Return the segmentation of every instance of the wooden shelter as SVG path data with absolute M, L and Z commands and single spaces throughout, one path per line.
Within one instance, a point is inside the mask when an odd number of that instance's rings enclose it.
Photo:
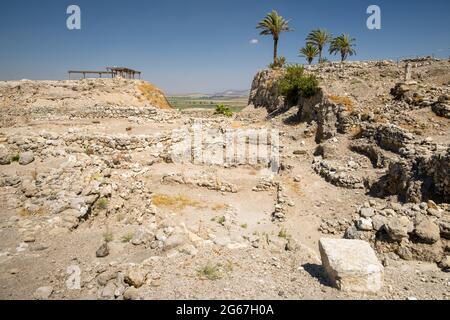
M 106 69 L 110 72 L 112 73 L 112 78 L 119 76 L 123 78 L 131 79 L 135 79 L 136 76 L 138 76 L 140 80 L 141 76 L 141 73 L 142 72 L 131 69 L 122 67 L 107 67 Z
M 69 76 L 69 80 L 70 80 L 72 75 L 74 74 L 78 74 L 82 75 L 85 80 L 86 76 L 87 75 L 98 75 L 99 78 L 103 78 L 103 76 L 111 77 L 112 78 L 121 77 L 127 79 L 135 79 L 137 75 L 140 80 L 141 76 L 141 72 L 136 70 L 131 69 L 122 67 L 107 67 L 106 70 L 108 71 L 103 71 L 81 70 L 72 70 L 68 71 Z

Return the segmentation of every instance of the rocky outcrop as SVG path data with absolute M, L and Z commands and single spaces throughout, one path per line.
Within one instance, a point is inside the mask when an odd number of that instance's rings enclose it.
M 279 82 L 286 70 L 282 69 L 267 69 L 258 72 L 254 78 L 251 89 L 250 94 L 249 101 L 249 105 L 259 108 L 265 108 L 270 113 L 283 108 L 284 106 L 284 99 L 279 95 L 278 88 Z
M 307 122 L 317 122 L 316 142 L 320 143 L 325 140 L 332 138 L 338 133 L 345 133 L 349 126 L 349 114 L 344 105 L 335 102 L 331 100 L 329 95 L 324 88 L 320 88 L 314 96 L 307 98 L 300 98 L 298 105 L 299 109 L 298 114 L 300 120 Z

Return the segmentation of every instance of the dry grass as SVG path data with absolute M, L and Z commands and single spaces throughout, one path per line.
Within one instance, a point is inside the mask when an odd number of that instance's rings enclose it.
M 18 215 L 24 218 L 29 217 L 33 217 L 42 216 L 46 215 L 47 211 L 45 208 L 41 207 L 39 209 L 33 212 L 30 211 L 24 208 L 20 208 L 18 211 Z
M 220 279 L 224 276 L 223 275 L 218 265 L 213 265 L 208 263 L 208 264 L 203 267 L 197 271 L 197 273 L 198 277 L 202 280 L 208 280 L 212 281 Z
M 181 210 L 187 207 L 204 208 L 205 204 L 199 201 L 194 200 L 188 197 L 183 195 L 179 195 L 173 196 L 165 194 L 155 194 L 152 198 L 152 202 L 155 206 L 173 209 Z
M 344 106 L 347 112 L 353 112 L 355 107 L 355 103 L 349 98 L 347 97 L 334 95 L 330 95 L 328 98 L 333 102 L 339 105 L 340 105 Z
M 218 203 L 216 204 L 212 207 L 213 212 L 214 211 L 222 211 L 226 209 L 227 207 L 227 205 L 225 204 Z
M 137 86 L 138 89 L 142 94 L 147 101 L 152 105 L 161 109 L 171 109 L 171 107 L 167 100 L 162 91 L 157 88 L 153 85 L 149 83 L 142 83 Z

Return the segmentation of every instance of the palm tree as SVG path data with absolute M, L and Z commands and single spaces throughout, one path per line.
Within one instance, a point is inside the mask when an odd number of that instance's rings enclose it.
M 350 56 L 356 55 L 356 52 L 354 48 L 356 40 L 354 38 L 350 38 L 350 36 L 346 34 L 342 34 L 331 41 L 330 49 L 329 50 L 330 54 L 335 54 L 340 53 L 341 57 L 341 62 L 343 62 Z
M 272 35 L 274 42 L 274 63 L 276 62 L 278 50 L 278 45 L 279 37 L 282 32 L 287 32 L 294 31 L 288 25 L 290 20 L 285 20 L 282 16 L 278 15 L 277 11 L 273 10 L 267 15 L 264 20 L 259 22 L 256 28 L 261 30 L 260 35 Z
M 306 46 L 300 49 L 300 57 L 305 57 L 309 65 L 310 64 L 311 64 L 315 57 L 319 54 L 319 50 L 313 45 L 311 43 L 307 43 Z
M 306 39 L 307 43 L 313 45 L 318 49 L 319 53 L 319 62 L 322 62 L 322 54 L 323 50 L 327 43 L 331 42 L 332 38 L 332 36 L 327 30 L 323 29 L 315 29 L 310 32 Z

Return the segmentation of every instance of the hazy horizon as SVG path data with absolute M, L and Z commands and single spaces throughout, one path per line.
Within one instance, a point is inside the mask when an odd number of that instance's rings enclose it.
M 304 63 L 304 59 L 298 56 L 298 51 L 304 44 L 307 33 L 314 28 L 325 28 L 334 34 L 347 33 L 356 38 L 356 49 L 358 54 L 348 60 L 370 60 L 393 59 L 415 55 L 434 55 L 446 59 L 450 54 L 450 20 L 446 17 L 450 11 L 450 3 L 446 0 L 437 0 L 420 3 L 403 0 L 389 1 L 346 0 L 338 2 L 329 0 L 311 3 L 292 1 L 230 0 L 224 1 L 150 1 L 137 0 L 131 1 L 81 0 L 71 1 L 61 0 L 17 1 L 0 3 L 0 34 L 3 42 L 0 54 L 0 80 L 59 80 L 68 78 L 67 71 L 72 69 L 102 70 L 107 66 L 113 65 L 129 67 L 143 72 L 143 79 L 150 81 L 169 94 L 215 93 L 227 90 L 249 90 L 253 76 L 257 70 L 264 68 L 271 62 L 273 42 L 271 37 L 261 36 L 255 26 L 269 12 L 274 8 L 287 19 L 291 19 L 290 25 L 296 31 L 281 35 L 279 51 L 290 62 Z M 379 4 L 382 14 L 382 30 L 369 30 L 366 25 L 367 16 L 366 9 L 371 4 Z M 66 26 L 67 8 L 71 3 L 81 7 L 81 30 L 68 30 Z M 340 57 L 325 55 L 332 61 Z

